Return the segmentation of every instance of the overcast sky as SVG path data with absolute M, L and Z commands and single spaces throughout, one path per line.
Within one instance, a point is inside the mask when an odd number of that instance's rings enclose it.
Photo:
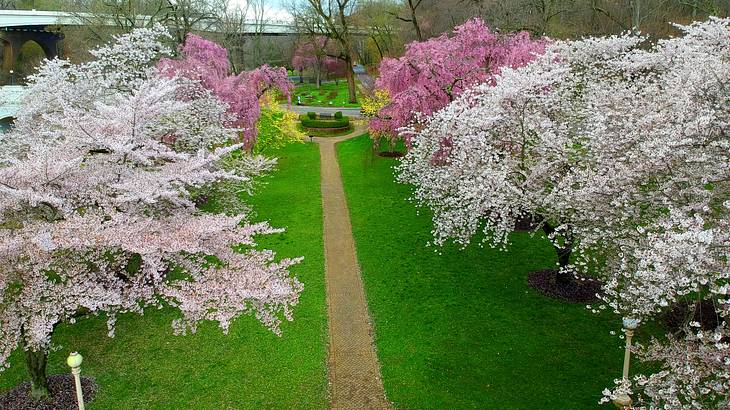
M 286 20 L 290 19 L 290 16 L 286 9 L 286 5 L 289 0 L 265 0 L 266 15 L 268 19 L 277 20 Z M 232 0 L 232 3 L 237 4 L 245 5 L 247 0 Z

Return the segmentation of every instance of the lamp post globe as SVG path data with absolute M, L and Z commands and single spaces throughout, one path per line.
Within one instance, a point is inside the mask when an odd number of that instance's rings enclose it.
M 634 318 L 627 317 L 623 318 L 622 323 L 624 328 L 630 330 L 634 330 L 638 327 L 640 320 Z
M 68 356 L 67 361 L 67 365 L 72 368 L 76 368 L 81 366 L 83 360 L 83 356 L 76 352 L 73 352 Z

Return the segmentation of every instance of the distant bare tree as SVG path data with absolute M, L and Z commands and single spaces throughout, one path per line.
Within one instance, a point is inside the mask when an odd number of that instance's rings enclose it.
M 246 22 L 249 10 L 249 1 L 242 4 L 231 5 L 230 0 L 223 0 L 215 5 L 215 13 L 217 17 L 216 29 L 219 35 L 218 40 L 229 52 L 229 58 L 233 72 L 239 72 L 237 65 L 243 52 L 243 47 L 245 44 Z
M 217 8 L 215 3 L 202 0 L 166 0 L 168 6 L 165 8 L 164 21 L 175 37 L 178 43 L 183 43 L 187 34 L 195 30 L 200 31 L 207 31 L 211 28 L 215 27 L 218 20 L 218 17 L 215 12 Z
M 345 72 L 348 85 L 348 101 L 355 104 L 357 100 L 353 63 L 354 47 L 351 19 L 359 3 L 355 0 L 306 0 L 293 3 L 292 11 L 297 27 L 313 36 L 323 35 L 337 42 L 339 46 L 339 54 L 330 56 L 343 60 L 345 64 Z
M 419 41 L 423 41 L 423 38 L 420 27 L 418 23 L 418 18 L 416 13 L 417 9 L 422 5 L 423 0 L 406 0 L 404 5 L 406 6 L 409 13 L 409 17 L 401 17 L 399 13 L 388 12 L 392 15 L 397 19 L 402 21 L 411 23 L 413 25 L 417 40 Z
M 392 56 L 401 51 L 403 43 L 403 39 L 400 32 L 400 28 L 397 21 L 393 21 L 392 15 L 397 12 L 401 5 L 394 0 L 370 0 L 361 2 L 358 10 L 356 23 L 360 27 L 364 28 L 367 32 L 370 47 L 363 52 L 362 59 L 368 62 L 371 58 L 370 53 L 377 52 L 377 57 L 371 59 L 378 61 L 387 56 Z

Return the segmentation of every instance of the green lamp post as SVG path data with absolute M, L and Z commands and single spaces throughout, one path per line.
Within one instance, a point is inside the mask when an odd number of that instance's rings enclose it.
M 622 323 L 626 337 L 623 368 L 622 376 L 624 381 L 628 381 L 629 375 L 630 358 L 632 338 L 635 330 L 638 327 L 640 320 L 628 317 L 623 319 Z M 630 396 L 625 394 L 620 394 L 612 401 L 619 409 L 630 409 L 632 404 L 632 400 Z
M 67 359 L 67 365 L 71 367 L 72 373 L 74 377 L 76 390 L 76 394 L 78 403 L 79 410 L 85 410 L 83 395 L 81 384 L 80 375 L 80 367 L 84 358 L 80 354 L 76 352 L 72 352 Z

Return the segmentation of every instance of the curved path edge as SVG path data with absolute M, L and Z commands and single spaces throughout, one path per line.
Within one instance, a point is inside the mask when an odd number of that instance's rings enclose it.
M 335 145 L 339 142 L 362 135 L 368 130 L 362 126 L 357 126 L 352 134 L 341 137 L 312 139 L 320 145 L 321 165 L 321 182 L 324 222 L 324 238 L 329 335 L 328 358 L 328 371 L 330 402 L 330 409 L 390 409 L 391 405 L 386 398 L 380 373 L 380 368 L 374 344 L 374 336 L 356 253 L 349 214 L 336 153 Z

